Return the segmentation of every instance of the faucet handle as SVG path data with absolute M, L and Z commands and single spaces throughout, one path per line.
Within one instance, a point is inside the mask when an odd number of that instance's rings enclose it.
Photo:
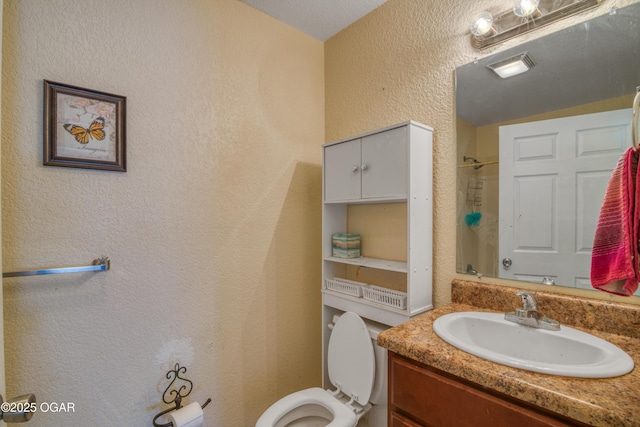
M 532 292 L 521 291 L 516 293 L 516 295 L 520 296 L 523 304 L 523 306 L 522 310 L 527 311 L 537 311 L 537 302 Z

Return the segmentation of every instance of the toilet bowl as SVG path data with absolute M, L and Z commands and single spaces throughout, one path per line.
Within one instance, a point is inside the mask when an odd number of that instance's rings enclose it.
M 329 340 L 327 356 L 327 366 L 330 381 L 336 389 L 332 391 L 317 387 L 299 391 L 284 397 L 269 407 L 257 421 L 256 427 L 354 427 L 370 410 L 373 404 L 386 405 L 386 350 L 374 344 L 378 333 L 385 328 L 366 322 L 353 312 L 346 312 L 335 320 Z M 378 415 L 380 425 L 386 425 L 386 410 L 382 415 Z
M 256 427 L 270 427 L 317 426 L 338 427 L 347 426 L 352 427 L 357 425 L 357 414 L 349 408 L 344 403 L 327 391 L 319 387 L 299 391 L 284 397 L 267 409 L 257 422 Z

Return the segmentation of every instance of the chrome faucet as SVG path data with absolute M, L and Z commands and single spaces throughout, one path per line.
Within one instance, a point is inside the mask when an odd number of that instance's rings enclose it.
M 505 320 L 531 327 L 556 331 L 560 330 L 560 326 L 559 322 L 548 318 L 539 313 L 537 307 L 537 301 L 532 293 L 522 291 L 515 294 L 521 297 L 523 307 L 515 310 L 514 312 L 509 312 L 505 314 Z

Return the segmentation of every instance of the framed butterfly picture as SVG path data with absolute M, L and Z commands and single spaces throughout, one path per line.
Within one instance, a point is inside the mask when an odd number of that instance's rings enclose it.
M 82 88 L 44 80 L 44 165 L 105 170 L 126 172 L 126 130 L 125 126 L 126 108 L 126 97 Z

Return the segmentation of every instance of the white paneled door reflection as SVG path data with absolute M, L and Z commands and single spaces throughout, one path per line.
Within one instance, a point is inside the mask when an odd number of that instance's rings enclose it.
M 591 289 L 590 280 L 591 250 L 599 213 L 608 181 L 620 155 L 631 145 L 631 109 L 612 111 L 504 126 L 500 126 L 499 235 L 499 263 L 500 277 L 541 283 L 547 277 L 560 285 Z

